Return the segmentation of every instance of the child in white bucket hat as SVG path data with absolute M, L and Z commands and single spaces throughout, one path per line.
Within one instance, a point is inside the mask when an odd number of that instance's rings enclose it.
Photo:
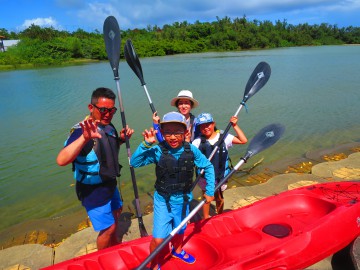
M 170 103 L 172 107 L 173 106 L 177 107 L 179 113 L 180 113 L 185 117 L 187 126 L 189 131 L 189 132 L 186 137 L 186 141 L 191 142 L 194 138 L 194 132 L 193 123 L 195 119 L 195 117 L 191 112 L 192 109 L 197 107 L 199 106 L 199 102 L 194 98 L 192 92 L 189 90 L 181 90 L 176 97 L 172 98 Z M 160 132 L 160 128 L 158 124 L 160 119 L 156 114 L 155 112 L 153 115 L 153 126 L 155 130 L 158 130 L 157 137 L 158 141 L 160 142 L 164 140 L 163 136 Z
M 233 128 L 236 133 L 236 137 L 228 133 L 225 137 L 223 141 L 219 146 L 211 161 L 214 167 L 215 173 L 215 185 L 230 172 L 228 148 L 232 147 L 235 144 L 243 144 L 247 143 L 247 139 L 244 133 L 237 124 L 238 118 L 234 115 L 230 119 Z M 200 113 L 195 120 L 195 133 L 200 135 L 191 143 L 196 147 L 197 147 L 208 159 L 214 148 L 214 146 L 218 141 L 222 132 L 216 128 L 216 124 L 211 114 L 209 113 Z M 219 190 L 215 191 L 215 198 L 217 215 L 223 212 L 224 203 L 223 192 L 227 187 L 225 183 Z M 204 178 L 200 178 L 198 183 L 200 188 L 204 191 L 207 183 L 207 177 L 205 172 Z M 203 214 L 204 218 L 209 218 L 210 204 L 203 205 Z
M 173 106 L 178 107 L 178 102 L 181 100 L 189 100 L 192 104 L 192 108 L 194 108 L 198 107 L 199 103 L 196 99 L 193 98 L 193 95 L 191 91 L 189 90 L 181 90 L 176 97 L 173 98 L 170 103 L 172 107 Z

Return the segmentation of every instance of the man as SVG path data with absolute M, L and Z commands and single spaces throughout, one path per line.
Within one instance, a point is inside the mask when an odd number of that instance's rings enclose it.
M 115 100 L 116 96 L 112 90 L 107 88 L 98 88 L 92 92 L 91 102 L 88 106 L 90 113 L 84 120 L 73 127 L 63 149 L 59 153 L 57 157 L 57 164 L 63 166 L 73 163 L 74 177 L 76 180 L 76 192 L 87 212 L 95 231 L 99 232 L 97 239 L 97 248 L 100 250 L 115 245 L 119 243 L 116 234 L 117 223 L 122 210 L 122 201 L 117 186 L 116 177 L 120 176 L 120 165 L 118 159 L 118 155 L 120 146 L 125 140 L 125 134 L 130 138 L 134 131 L 127 127 L 121 130 L 120 136 L 111 121 L 117 109 L 115 106 Z

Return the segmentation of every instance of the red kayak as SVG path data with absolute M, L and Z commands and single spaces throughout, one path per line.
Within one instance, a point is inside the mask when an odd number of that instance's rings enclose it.
M 189 265 L 177 259 L 169 257 L 165 264 L 161 266 L 161 270 L 213 269 L 304 269 L 342 249 L 352 242 L 360 233 L 360 181 L 317 184 L 288 191 L 266 198 L 251 205 L 191 224 L 187 228 L 185 234 L 185 249 L 196 257 L 196 261 L 193 265 Z M 93 269 L 135 269 L 149 254 L 149 243 L 152 237 L 146 237 L 124 243 L 113 247 L 76 258 L 48 267 L 43 269 L 66 269 L 70 270 Z

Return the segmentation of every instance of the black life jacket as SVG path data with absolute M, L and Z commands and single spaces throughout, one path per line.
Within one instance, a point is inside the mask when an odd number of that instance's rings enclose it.
M 76 193 L 79 200 L 81 200 L 83 205 L 89 207 L 94 207 L 103 205 L 113 197 L 117 184 L 116 177 L 120 175 L 121 166 L 118 160 L 118 156 L 120 145 L 118 134 L 114 126 L 111 124 L 100 130 L 99 131 L 103 138 L 91 140 L 85 145 L 73 163 L 74 176 L 76 180 Z
M 77 181 L 84 184 L 88 184 L 92 185 L 116 179 L 116 177 L 120 176 L 120 172 L 121 166 L 118 159 L 119 147 L 120 147 L 118 134 L 112 123 L 104 128 L 98 130 L 102 137 L 89 141 L 83 148 L 78 156 L 73 163 L 74 176 Z
M 192 151 L 188 142 L 184 142 L 184 150 L 177 161 L 174 156 L 169 153 L 169 151 L 165 145 L 165 141 L 159 144 L 162 154 L 159 161 L 156 165 L 156 178 L 155 188 L 158 192 L 160 194 L 168 198 L 172 194 L 177 193 L 181 193 L 185 194 L 189 193 L 191 188 L 193 179 L 194 171 L 194 155 Z
M 212 156 L 211 163 L 213 164 L 215 173 L 215 181 L 216 183 L 224 177 L 225 172 L 228 167 L 227 165 L 228 157 L 228 151 L 223 140 L 221 144 L 219 145 L 217 150 L 213 157 Z M 204 135 L 200 135 L 201 143 L 200 141 L 199 149 L 208 159 L 217 143 L 215 145 L 211 145 L 206 139 Z

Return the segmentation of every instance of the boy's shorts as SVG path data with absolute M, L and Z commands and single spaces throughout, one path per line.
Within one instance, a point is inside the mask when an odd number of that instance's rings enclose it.
M 170 204 L 171 210 L 169 214 L 167 206 L 165 201 L 159 200 L 157 196 L 162 196 L 155 194 L 154 199 L 154 215 L 153 238 L 166 238 L 174 228 L 175 228 L 181 223 L 182 219 L 183 204 Z M 178 232 L 177 234 L 184 234 L 186 227 L 186 223 Z M 186 217 L 189 213 L 189 203 L 187 203 L 186 208 Z
M 108 228 L 115 223 L 115 220 L 112 211 L 122 208 L 123 203 L 120 197 L 120 193 L 117 187 L 112 198 L 109 202 L 104 205 L 96 207 L 85 207 L 90 220 L 95 231 L 99 232 L 100 231 Z

